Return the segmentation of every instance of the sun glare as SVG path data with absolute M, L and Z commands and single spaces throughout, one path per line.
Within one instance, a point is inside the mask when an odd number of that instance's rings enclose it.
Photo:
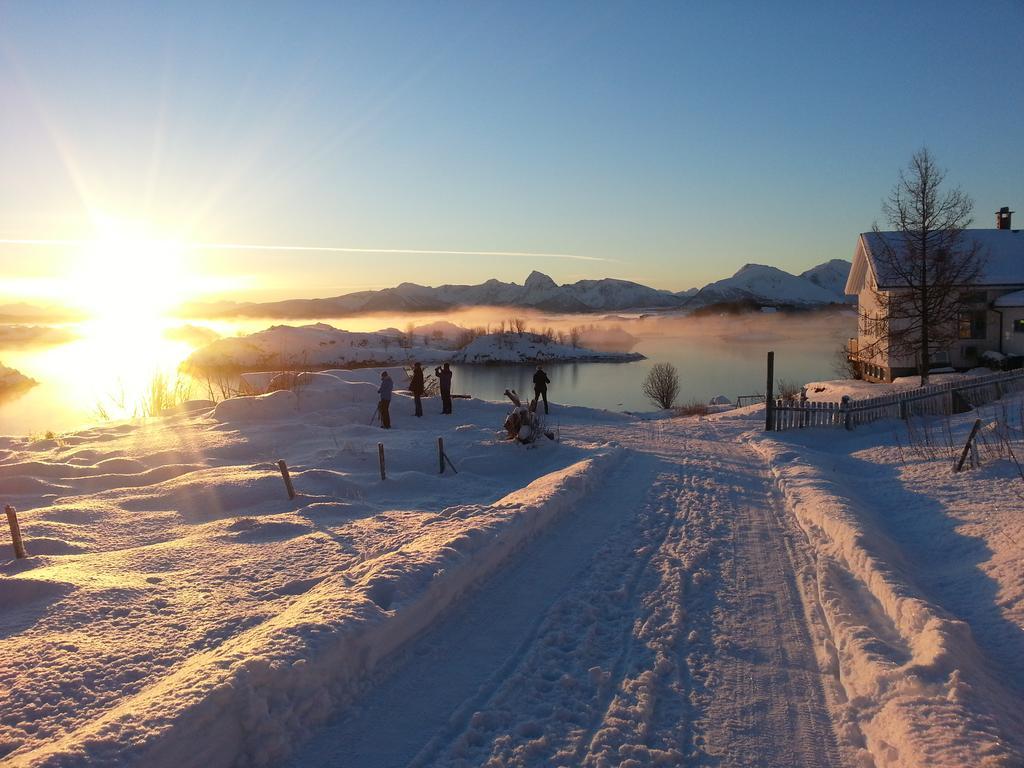
M 155 236 L 140 224 L 104 221 L 96 239 L 82 247 L 76 256 L 70 275 L 69 302 L 83 309 L 95 318 L 128 322 L 148 321 L 161 316 L 188 297 L 189 284 L 185 258 L 185 247 L 178 241 Z

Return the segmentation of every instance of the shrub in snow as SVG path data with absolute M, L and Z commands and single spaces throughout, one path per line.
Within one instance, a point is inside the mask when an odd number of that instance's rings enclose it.
M 677 369 L 671 363 L 656 363 L 650 370 L 642 385 L 642 390 L 652 403 L 665 409 L 671 408 L 680 391 L 680 387 Z

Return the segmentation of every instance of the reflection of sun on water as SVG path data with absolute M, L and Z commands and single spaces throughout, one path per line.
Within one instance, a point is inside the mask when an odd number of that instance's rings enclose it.
M 100 223 L 100 236 L 78 254 L 71 273 L 69 302 L 85 310 L 91 318 L 79 327 L 82 337 L 80 341 L 63 349 L 61 364 L 81 375 L 74 396 L 84 407 L 105 409 L 113 419 L 129 416 L 139 409 L 139 401 L 155 375 L 162 374 L 173 382 L 178 364 L 188 352 L 188 345 L 166 339 L 163 334 L 168 325 L 167 312 L 188 298 L 189 289 L 184 247 L 175 241 L 153 237 L 140 225 L 105 220 Z

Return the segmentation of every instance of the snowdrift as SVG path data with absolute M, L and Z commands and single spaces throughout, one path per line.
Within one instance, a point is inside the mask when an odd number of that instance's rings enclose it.
M 285 611 L 213 651 L 197 654 L 155 685 L 127 699 L 95 721 L 45 746 L 9 756 L 14 766 L 67 766 L 142 765 L 149 767 L 268 765 L 285 756 L 294 737 L 352 698 L 361 682 L 393 651 L 422 630 L 464 592 L 500 565 L 517 547 L 579 501 L 595 483 L 613 454 L 606 452 L 539 479 L 491 505 L 465 505 L 446 508 L 431 529 L 401 547 L 316 583 Z
M 862 748 L 864 766 L 1006 766 L 1023 764 L 1024 756 L 1004 740 L 1007 734 L 1024 732 L 1024 721 L 1016 709 L 1015 698 L 1003 689 L 975 642 L 970 627 L 925 599 L 913 584 L 913 570 L 904 565 L 906 554 L 877 527 L 857 484 L 857 461 L 841 455 L 827 434 L 803 435 L 801 446 L 762 434 L 751 437 L 751 445 L 765 458 L 777 486 L 815 553 L 818 597 L 831 637 L 820 638 L 822 655 L 846 692 L 847 719 L 839 735 L 849 746 Z

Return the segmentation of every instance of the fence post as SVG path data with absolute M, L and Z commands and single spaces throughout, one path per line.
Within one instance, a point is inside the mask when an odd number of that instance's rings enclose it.
M 766 420 L 765 431 L 772 431 L 774 420 L 774 406 L 773 393 L 774 371 L 774 351 L 768 351 L 767 356 L 766 407 Z
M 846 430 L 851 431 L 852 429 L 852 413 L 849 408 L 850 406 L 850 395 L 844 395 L 841 399 L 840 408 L 844 415 L 843 422 Z
M 277 463 L 280 471 L 282 475 L 283 479 L 289 499 L 294 499 L 296 495 L 285 460 L 281 459 Z
M 955 466 L 954 471 L 956 472 L 960 472 L 970 451 L 972 444 L 981 425 L 981 418 L 976 419 L 962 452 Z
M 382 481 L 386 479 L 384 446 L 383 443 L 378 443 L 379 466 L 381 479 Z
M 5 510 L 10 528 L 13 547 L 16 559 L 22 559 L 27 557 L 27 553 L 25 549 L 15 509 L 12 505 L 6 505 Z
M 438 451 L 439 467 L 439 474 L 443 474 L 445 469 L 444 445 L 442 437 L 438 437 L 437 440 Z

